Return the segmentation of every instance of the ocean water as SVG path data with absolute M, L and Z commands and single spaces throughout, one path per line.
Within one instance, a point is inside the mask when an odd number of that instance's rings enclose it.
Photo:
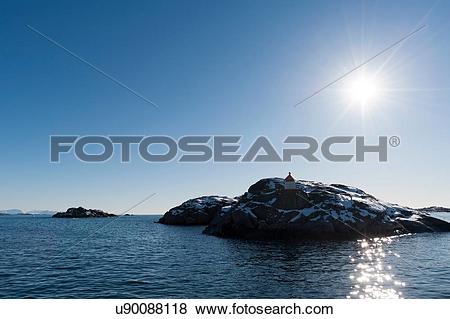
M 217 238 L 201 234 L 203 227 L 166 226 L 154 223 L 159 216 L 135 216 L 110 219 L 56 219 L 45 217 L 0 217 L 0 298 L 450 298 L 450 233 L 413 235 L 362 241 L 314 241 L 290 242 L 247 241 Z

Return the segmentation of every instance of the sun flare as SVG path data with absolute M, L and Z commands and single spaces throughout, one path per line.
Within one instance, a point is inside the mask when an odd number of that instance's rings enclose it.
M 349 85 L 348 91 L 348 95 L 352 103 L 356 103 L 362 105 L 366 105 L 370 102 L 374 102 L 379 97 L 380 93 L 380 88 L 379 84 L 375 79 L 363 77 L 358 78 Z

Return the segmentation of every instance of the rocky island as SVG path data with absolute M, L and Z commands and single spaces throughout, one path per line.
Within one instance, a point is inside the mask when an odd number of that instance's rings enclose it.
M 207 225 L 203 232 L 209 235 L 249 239 L 355 239 L 367 237 L 387 236 L 423 232 L 450 232 L 450 223 L 431 216 L 428 210 L 420 210 L 384 202 L 357 188 L 339 184 L 326 184 L 318 182 L 296 180 L 290 175 L 286 178 L 265 178 L 252 185 L 241 197 L 229 198 L 221 196 L 206 196 L 190 200 L 168 211 L 158 222 L 165 224 L 188 225 Z
M 73 207 L 74 208 L 70 208 L 65 212 L 58 212 L 51 217 L 56 218 L 84 218 L 105 217 L 116 217 L 118 216 L 110 213 L 107 213 L 101 210 L 93 209 L 86 209 L 82 207 L 75 208 Z
M 169 210 L 159 221 L 158 223 L 174 225 L 207 225 L 216 215 L 222 208 L 237 203 L 238 200 L 222 196 L 204 196 L 198 198 L 192 199 L 185 202 L 180 205 Z

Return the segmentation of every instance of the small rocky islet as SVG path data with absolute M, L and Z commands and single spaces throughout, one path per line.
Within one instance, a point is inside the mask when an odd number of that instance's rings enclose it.
M 378 199 L 360 189 L 340 184 L 326 184 L 312 181 L 296 180 L 290 174 L 285 178 L 264 178 L 249 187 L 248 191 L 241 196 L 233 198 L 221 196 L 207 196 L 191 199 L 165 213 L 158 222 L 170 225 L 205 225 L 204 234 L 225 237 L 248 239 L 352 239 L 429 232 L 450 232 L 450 223 L 431 216 L 437 207 L 415 209 L 385 202 Z
M 51 217 L 56 218 L 88 218 L 109 217 L 117 217 L 117 215 L 105 212 L 101 210 L 95 209 L 87 209 L 83 207 L 73 207 L 66 210 L 68 211 L 65 212 L 58 212 Z

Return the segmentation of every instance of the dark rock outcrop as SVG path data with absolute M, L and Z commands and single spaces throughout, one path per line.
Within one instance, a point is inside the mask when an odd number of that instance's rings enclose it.
M 208 225 L 203 232 L 210 235 L 250 239 L 355 239 L 367 237 L 385 236 L 424 232 L 450 232 L 450 223 L 431 216 L 432 208 L 422 209 L 415 209 L 384 202 L 357 188 L 339 184 L 326 184 L 308 181 L 296 181 L 294 189 L 285 189 L 285 181 L 280 178 L 267 178 L 254 183 L 243 196 L 232 199 L 227 197 L 205 196 L 189 200 L 167 212 L 158 222 L 165 224 L 178 225 Z
M 301 181 L 296 182 L 297 191 L 295 195 L 298 201 L 310 203 L 297 209 L 284 209 L 282 205 L 284 193 L 284 180 L 280 178 L 267 178 L 259 181 L 250 187 L 248 191 L 234 204 L 221 210 L 206 228 L 203 233 L 223 237 L 233 237 L 253 239 L 296 239 L 305 238 L 328 239 L 349 239 L 378 236 L 384 236 L 409 233 L 450 231 L 450 224 L 439 219 L 431 217 L 425 212 L 381 201 L 359 189 L 339 184 L 333 184 L 329 185 L 317 182 Z
M 159 223 L 173 225 L 207 225 L 222 208 L 235 204 L 237 201 L 236 199 L 220 196 L 205 196 L 193 199 L 192 199 L 185 202 L 178 206 L 171 209 L 160 218 Z
M 77 207 L 79 208 L 70 208 L 65 212 L 59 212 L 52 216 L 52 217 L 57 218 L 84 218 L 103 217 L 117 217 L 117 215 L 116 215 L 99 210 L 93 209 L 86 209 L 82 207 Z
M 420 211 L 430 213 L 437 213 L 435 212 L 444 213 L 450 213 L 450 208 L 434 206 L 430 207 L 428 207 L 417 209 Z

